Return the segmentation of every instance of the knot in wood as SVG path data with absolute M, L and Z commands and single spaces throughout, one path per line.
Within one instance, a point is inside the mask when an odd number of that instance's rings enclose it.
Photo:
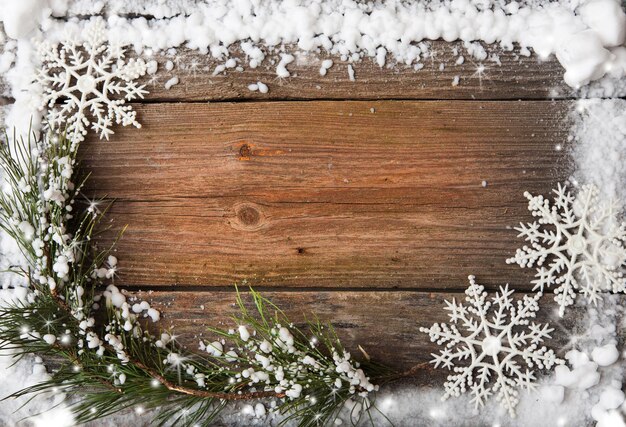
M 250 227 L 257 225 L 260 221 L 261 215 L 257 209 L 252 206 L 248 205 L 242 205 L 237 211 L 237 216 L 242 225 Z
M 240 202 L 235 204 L 232 208 L 231 214 L 227 216 L 227 221 L 230 226 L 235 229 L 245 231 L 257 231 L 267 226 L 268 219 L 260 206 L 249 202 Z
M 245 143 L 240 147 L 239 152 L 241 158 L 249 158 L 252 154 L 252 149 L 250 145 L 246 143 Z

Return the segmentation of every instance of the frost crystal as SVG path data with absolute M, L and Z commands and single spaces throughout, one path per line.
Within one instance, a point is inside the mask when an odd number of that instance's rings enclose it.
M 470 287 L 465 291 L 467 304 L 446 301 L 451 324 L 435 324 L 429 328 L 420 328 L 421 332 L 428 333 L 432 342 L 446 346 L 437 354 L 432 354 L 435 367 L 442 366 L 453 371 L 448 377 L 444 385 L 445 391 L 442 401 L 452 396 L 457 397 L 469 389 L 476 407 L 482 406 L 493 393 L 511 415 L 515 417 L 515 408 L 519 400 L 518 388 L 533 389 L 535 377 L 532 368 L 549 369 L 554 365 L 563 363 L 553 351 L 539 345 L 554 330 L 547 324 L 530 323 L 539 309 L 538 301 L 542 293 L 537 293 L 532 297 L 526 295 L 515 303 L 512 297 L 513 291 L 505 286 L 489 300 L 483 286 L 477 284 L 473 276 L 469 276 Z M 468 360 L 468 366 L 455 366 L 455 363 Z M 466 335 L 459 331 L 458 324 L 466 331 Z
M 583 294 L 589 302 L 596 304 L 602 291 L 617 292 L 626 292 L 626 280 L 621 270 L 626 260 L 626 250 L 623 245 L 626 240 L 626 225 L 618 221 L 618 205 L 615 201 L 600 200 L 597 187 L 587 185 L 583 186 L 576 197 L 572 196 L 565 186 L 559 184 L 552 204 L 541 196 L 533 196 L 527 192 L 525 196 L 529 200 L 528 209 L 539 220 L 516 228 L 519 233 L 518 237 L 523 237 L 529 243 L 516 251 L 515 257 L 508 259 L 506 263 L 516 263 L 523 267 L 537 267 L 534 289 L 543 292 L 544 288 L 555 286 L 555 300 L 559 306 L 559 315 L 563 316 L 566 307 L 573 304 L 577 291 Z
M 79 42 L 76 37 L 70 37 L 61 44 L 53 44 L 48 41 L 41 42 L 37 48 L 43 64 L 35 77 L 43 88 L 42 108 L 48 107 L 47 125 L 54 129 L 65 129 L 75 142 L 83 141 L 89 127 L 98 133 L 100 138 L 107 138 L 114 133 L 111 129 L 113 123 L 141 127 L 136 118 L 136 112 L 125 102 L 144 97 L 147 91 L 133 80 L 146 74 L 146 63 L 141 59 L 131 59 L 124 63 L 125 49 L 120 45 L 107 43 L 103 20 L 97 20 L 87 26 L 84 31 L 84 42 Z M 122 95 L 122 99 L 110 99 Z

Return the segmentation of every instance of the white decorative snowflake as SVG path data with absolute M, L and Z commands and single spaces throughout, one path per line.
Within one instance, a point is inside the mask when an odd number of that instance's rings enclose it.
M 48 108 L 48 127 L 65 130 L 77 141 L 83 141 L 89 127 L 98 133 L 100 138 L 107 138 L 114 133 L 111 129 L 113 123 L 141 127 L 136 118 L 136 112 L 125 102 L 144 97 L 147 92 L 144 88 L 133 81 L 146 73 L 146 63 L 141 59 L 131 59 L 124 63 L 124 48 L 120 45 L 107 42 L 103 20 L 96 20 L 84 29 L 84 42 L 77 41 L 76 37 L 70 37 L 60 45 L 44 41 L 38 45 L 38 51 L 43 63 L 35 78 L 42 85 L 44 94 L 41 108 Z M 122 99 L 111 99 L 121 95 Z
M 538 301 L 542 293 L 537 293 L 532 297 L 526 295 L 515 303 L 512 297 L 513 291 L 506 285 L 490 300 L 483 286 L 476 284 L 474 276 L 469 276 L 470 287 L 465 291 L 467 304 L 446 301 L 451 324 L 435 324 L 429 328 L 419 328 L 423 332 L 429 334 L 431 341 L 444 346 L 439 354 L 432 354 L 435 367 L 442 366 L 455 372 L 448 376 L 444 385 L 445 393 L 442 398 L 457 397 L 469 389 L 477 408 L 484 405 L 485 401 L 493 394 L 509 412 L 511 416 L 515 417 L 515 408 L 519 400 L 519 388 L 533 389 L 535 377 L 532 368 L 549 369 L 556 364 L 563 364 L 562 360 L 556 358 L 555 353 L 544 346 L 539 346 L 553 330 L 548 325 L 531 322 L 539 308 Z M 455 366 L 456 362 L 467 362 L 466 366 Z M 458 326 L 462 327 L 466 334 L 459 330 Z
M 541 196 L 533 196 L 527 192 L 525 196 L 529 200 L 528 209 L 539 220 L 516 228 L 519 233 L 518 237 L 524 237 L 529 244 L 516 251 L 515 257 L 508 259 L 506 263 L 516 263 L 523 267 L 537 267 L 536 277 L 533 281 L 535 289 L 543 292 L 544 288 L 555 286 L 555 300 L 559 306 L 559 313 L 562 317 L 566 307 L 573 304 L 577 290 L 581 293 L 592 303 L 596 304 L 602 291 L 617 292 L 626 292 L 626 280 L 623 274 L 622 267 L 626 260 L 626 250 L 623 245 L 626 240 L 626 226 L 618 220 L 618 205 L 615 201 L 600 200 L 598 188 L 588 185 L 583 186 L 576 197 L 572 196 L 565 186 L 559 184 L 552 204 Z M 547 260 L 549 266 L 544 266 Z

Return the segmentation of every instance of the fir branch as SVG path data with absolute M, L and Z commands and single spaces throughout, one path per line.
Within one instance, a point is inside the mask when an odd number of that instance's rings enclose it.
M 177 385 L 142 363 L 138 361 L 133 361 L 134 365 L 143 370 L 153 378 L 166 387 L 171 391 L 181 393 L 187 395 L 208 399 L 235 400 L 249 400 L 273 397 L 280 398 L 286 397 L 284 393 L 278 393 L 271 391 L 251 392 L 239 394 L 237 393 L 227 393 L 213 392 L 189 388 Z
M 22 278 L 23 287 L 13 302 L 0 307 L 0 351 L 9 352 L 17 358 L 33 353 L 62 359 L 62 364 L 52 374 L 49 380 L 17 392 L 6 398 L 18 397 L 58 389 L 67 393 L 66 403 L 73 411 L 77 422 L 83 423 L 131 408 L 156 409 L 155 420 L 159 425 L 209 426 L 229 401 L 273 399 L 285 422 L 294 420 L 301 426 L 323 425 L 333 421 L 345 405 L 351 402 L 356 419 L 372 410 L 371 393 L 378 389 L 370 380 L 370 375 L 383 378 L 390 373 L 371 363 L 359 365 L 343 347 L 332 326 L 315 319 L 302 328 L 296 327 L 281 310 L 254 290 L 249 290 L 255 310 L 249 310 L 239 289 L 236 296 L 239 313 L 234 319 L 236 330 L 211 329 L 217 339 L 211 343 L 201 343 L 203 354 L 186 352 L 169 332 L 153 336 L 141 316 L 158 320 L 159 314 L 146 302 L 130 304 L 116 286 L 110 284 L 117 272 L 117 259 L 111 255 L 112 246 L 100 251 L 94 243 L 96 229 L 107 209 L 99 210 L 97 201 L 79 209 L 85 179 L 79 180 L 76 154 L 79 144 L 63 135 L 53 135 L 37 139 L 33 135 L 27 140 L 7 139 L 0 147 L 0 164 L 10 191 L 0 194 L 0 226 L 16 243 L 24 257 L 22 264 L 10 268 Z

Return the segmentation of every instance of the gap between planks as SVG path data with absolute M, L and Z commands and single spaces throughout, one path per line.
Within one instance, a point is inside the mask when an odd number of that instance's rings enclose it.
M 316 287 L 262 286 L 250 286 L 246 280 L 227 286 L 220 285 L 214 286 L 208 285 L 160 285 L 156 286 L 152 285 L 126 283 L 122 284 L 124 292 L 141 293 L 149 294 L 156 291 L 163 293 L 179 292 L 198 293 L 236 294 L 237 289 L 242 292 L 246 292 L 251 288 L 263 294 L 270 293 L 311 293 L 313 294 L 322 292 L 327 293 L 340 292 L 369 293 L 438 293 L 442 292 L 464 298 L 465 293 L 465 289 L 443 289 L 440 287 L 434 287 L 430 288 L 426 287 L 415 288 L 405 287 L 382 288 L 360 287 L 342 287 L 338 288 Z M 477 278 L 477 283 L 483 285 L 487 291 L 494 292 L 498 290 L 500 285 L 490 286 L 480 282 L 480 278 Z M 555 295 L 553 288 L 543 290 L 543 295 Z M 532 289 L 522 289 L 517 292 L 535 293 Z M 600 291 L 601 294 L 608 295 L 614 295 L 610 292 L 604 291 Z M 470 285 L 467 278 L 464 286 Z M 509 283 L 502 283 L 501 286 L 507 285 Z M 104 286 L 101 291 L 105 290 Z
M 348 350 L 358 359 L 363 359 L 359 346 L 365 350 L 374 360 L 390 364 L 393 368 L 404 369 L 430 360 L 430 354 L 438 351 L 436 344 L 431 342 L 427 335 L 419 331 L 419 327 L 428 327 L 435 323 L 449 321 L 443 300 L 462 299 L 464 294 L 441 292 L 371 292 L 331 291 L 291 293 L 267 290 L 262 295 L 278 307 L 298 326 L 304 325 L 307 318 L 317 317 L 323 322 L 331 322 Z M 238 312 L 234 293 L 198 292 L 154 292 L 125 292 L 131 300 L 146 300 L 162 312 L 161 328 L 170 328 L 179 338 L 179 342 L 193 350 L 197 349 L 199 339 L 211 342 L 216 337 L 207 332 L 206 327 L 236 328 L 236 323 L 232 319 Z M 547 344 L 562 357 L 569 348 L 569 332 L 576 333 L 576 320 L 582 315 L 582 308 L 572 307 L 563 318 L 559 318 L 552 296 L 546 295 L 540 301 L 541 309 L 533 321 L 539 323 L 549 322 L 556 331 Z M 417 380 L 424 383 L 434 379 L 438 381 L 447 374 L 446 370 L 425 371 Z M 247 308 L 254 310 L 248 291 L 241 294 Z M 519 299 L 523 292 L 516 292 L 514 296 Z

